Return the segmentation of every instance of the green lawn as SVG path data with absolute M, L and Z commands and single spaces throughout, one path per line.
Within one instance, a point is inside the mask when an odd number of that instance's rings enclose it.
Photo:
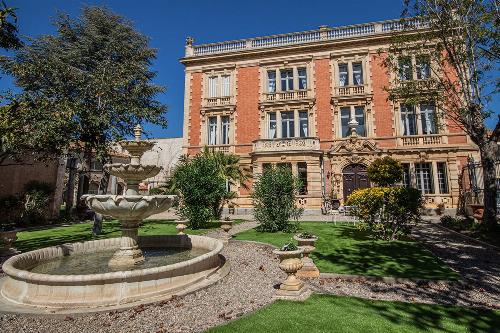
M 460 276 L 450 269 L 430 252 L 417 243 L 411 240 L 397 241 L 385 241 L 375 240 L 371 237 L 369 232 L 360 230 L 356 226 L 349 224 L 338 224 L 315 222 L 302 222 L 300 225 L 302 230 L 306 230 L 320 237 L 316 244 L 317 249 L 311 256 L 321 272 L 375 276 L 388 276 L 412 278 L 454 280 Z M 280 232 L 274 233 L 263 233 L 252 229 L 236 235 L 235 239 L 259 241 L 280 247 L 291 239 L 292 235 Z
M 352 297 L 345 297 L 325 295 L 314 295 L 304 302 L 282 301 L 280 300 L 250 315 L 220 327 L 207 331 L 212 333 L 263 332 L 284 333 L 303 332 L 311 333 L 328 332 L 378 332 L 382 333 L 393 332 L 443 332 L 452 333 L 469 332 L 473 333 L 486 332 L 497 332 L 500 325 L 500 311 L 452 306 L 366 300 Z
M 92 237 L 92 223 L 73 224 L 68 226 L 54 227 L 48 227 L 38 230 L 18 232 L 18 240 L 14 243 L 17 249 L 24 252 L 50 246 L 59 245 L 65 243 L 81 242 L 96 239 L 101 239 L 121 236 L 119 221 L 113 221 L 107 221 L 103 222 L 103 228 L 102 233 L 95 238 Z M 139 235 L 155 235 L 176 234 L 177 232 L 175 228 L 176 224 L 168 220 L 145 220 L 139 229 Z M 218 223 L 211 223 L 208 228 L 195 230 L 185 229 L 186 233 L 195 235 L 204 233 L 212 229 L 220 227 Z M 243 221 L 237 220 L 234 222 L 237 224 Z

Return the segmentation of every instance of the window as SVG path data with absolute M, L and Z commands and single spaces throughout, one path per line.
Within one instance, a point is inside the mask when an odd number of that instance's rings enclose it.
M 434 194 L 434 189 L 432 171 L 432 163 L 415 163 L 415 172 L 417 189 L 419 189 L 422 194 Z
M 218 78 L 217 76 L 213 76 L 208 78 L 208 97 L 217 97 L 218 93 Z
M 308 112 L 304 111 L 300 111 L 299 114 L 299 132 L 300 137 L 308 137 L 309 133 L 308 132 Z
M 423 56 L 419 56 L 416 60 L 416 70 L 417 78 L 418 80 L 422 80 L 430 78 L 430 62 L 428 57 Z
M 269 139 L 273 139 L 277 137 L 277 126 L 276 113 L 273 112 L 268 114 L 269 122 L 269 128 L 268 137 Z
M 339 64 L 339 86 L 341 86 L 341 87 L 349 85 L 348 76 L 348 65 L 346 64 Z
M 357 106 L 354 108 L 355 112 L 355 118 L 358 123 L 356 127 L 356 131 L 358 135 L 359 136 L 364 137 L 366 136 L 365 123 L 364 111 L 364 107 L 360 106 Z
M 276 71 L 272 70 L 267 72 L 268 76 L 268 92 L 271 93 L 275 93 L 276 91 Z
M 222 97 L 226 97 L 231 95 L 230 92 L 230 76 L 228 75 L 225 75 L 221 76 L 221 92 L 220 96 Z
M 290 138 L 295 136 L 294 131 L 294 112 L 282 112 L 281 115 L 282 134 L 282 138 Z
M 350 120 L 350 107 L 342 107 L 340 111 L 341 111 L 341 121 L 342 135 L 343 139 L 344 137 L 348 137 L 350 135 L 349 126 L 348 124 Z
M 301 186 L 299 190 L 299 194 L 302 195 L 306 195 L 307 193 L 307 184 L 308 186 L 307 179 L 307 163 L 305 162 L 299 162 L 298 164 L 297 162 L 298 177 L 301 182 Z
M 435 107 L 433 103 L 428 103 L 424 104 L 420 104 L 420 109 L 422 126 L 422 130 L 423 134 L 435 134 L 437 133 L 436 126 L 436 122 Z
M 445 194 L 449 193 L 448 181 L 447 176 L 447 170 L 446 163 L 444 162 L 438 162 L 437 165 L 437 174 L 439 189 L 440 194 Z
M 88 194 L 97 195 L 99 191 L 99 186 L 98 184 L 94 182 L 90 182 L 87 195 Z
M 293 75 L 293 70 L 291 69 L 280 70 L 281 80 L 281 90 L 284 91 L 289 91 L 294 89 L 293 86 L 293 80 L 294 82 Z
M 306 68 L 299 68 L 297 69 L 298 75 L 298 81 L 299 89 L 303 90 L 307 89 L 307 75 Z
M 217 117 L 209 117 L 208 126 L 208 144 L 211 145 L 216 145 L 217 143 L 216 139 L 217 133 Z
M 412 74 L 411 57 L 403 57 L 399 59 L 399 77 L 401 81 L 412 80 Z
M 353 84 L 356 85 L 363 85 L 363 79 L 362 64 L 360 63 L 354 63 L 352 64 L 353 78 Z
M 417 133 L 416 122 L 416 116 L 415 111 L 413 106 L 409 105 L 402 105 L 401 108 L 401 124 L 402 134 L 406 136 L 409 135 L 416 135 Z
M 221 137 L 221 144 L 229 144 L 229 139 L 230 121 L 229 116 L 222 116 L 221 119 L 221 132 L 222 130 Z
M 92 158 L 91 165 L 91 171 L 102 171 L 103 169 L 103 164 L 97 160 L 93 159 Z
M 408 188 L 411 187 L 411 177 L 410 168 L 410 164 L 406 163 L 402 163 L 403 171 L 403 186 Z

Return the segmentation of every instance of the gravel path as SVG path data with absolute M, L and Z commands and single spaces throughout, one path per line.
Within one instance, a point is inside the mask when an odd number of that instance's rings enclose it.
M 229 261 L 231 265 L 231 271 L 226 277 L 217 283 L 203 290 L 167 301 L 152 304 L 127 310 L 61 317 L 36 316 L 24 315 L 0 315 L 0 332 L 5 333 L 63 332 L 67 333 L 104 332 L 199 332 L 211 327 L 223 324 L 229 320 L 237 318 L 246 313 L 254 311 L 272 302 L 272 297 L 275 293 L 273 286 L 284 278 L 270 247 L 242 242 L 230 242 L 224 249 L 222 253 Z

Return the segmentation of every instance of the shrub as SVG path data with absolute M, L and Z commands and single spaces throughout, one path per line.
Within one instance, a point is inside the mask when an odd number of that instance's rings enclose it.
M 173 179 L 176 187 L 179 191 L 181 196 L 180 207 L 180 212 L 183 217 L 189 220 L 190 227 L 194 229 L 200 228 L 215 218 L 213 207 L 219 205 L 226 195 L 226 185 L 225 180 L 219 172 L 215 163 L 212 159 L 208 159 L 201 156 L 195 156 L 192 160 L 184 162 L 176 168 L 173 175 Z
M 354 206 L 353 213 L 362 220 L 363 226 L 370 230 L 378 238 L 386 240 L 394 240 L 403 235 L 408 234 L 412 225 L 420 220 L 420 210 L 423 206 L 421 193 L 417 189 L 411 188 L 381 187 L 374 187 L 356 190 L 349 196 L 347 204 Z
M 386 156 L 387 157 L 375 159 L 370 165 L 367 170 L 367 175 L 370 181 L 375 183 L 379 186 L 391 186 L 403 180 L 403 169 L 400 163 L 396 160 L 390 157 Z
M 4 230 L 5 231 L 14 229 L 16 224 L 20 221 L 21 213 L 21 200 L 16 196 L 11 195 L 0 198 L 0 231 Z
M 260 224 L 258 230 L 267 232 L 286 231 L 294 231 L 297 227 L 297 223 L 290 223 L 290 218 L 298 219 L 304 210 L 296 207 L 296 196 L 301 186 L 300 181 L 294 176 L 289 168 L 281 167 L 273 168 L 266 169 L 256 183 L 252 196 L 254 207 L 254 217 Z
M 36 181 L 29 181 L 24 188 L 25 192 L 23 198 L 23 202 L 22 221 L 26 224 L 42 224 L 46 222 L 49 204 L 51 200 L 51 197 L 54 192 L 54 187 L 48 183 Z
M 440 223 L 444 226 L 457 231 L 472 230 L 475 228 L 474 220 L 470 218 L 461 218 L 457 217 L 455 218 L 451 216 L 447 215 L 445 215 L 440 218 Z

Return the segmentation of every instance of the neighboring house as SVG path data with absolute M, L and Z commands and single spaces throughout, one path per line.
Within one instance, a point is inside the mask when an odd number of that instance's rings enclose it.
M 143 155 L 140 162 L 145 165 L 155 165 L 163 167 L 159 174 L 154 177 L 148 179 L 144 182 L 147 186 L 148 189 L 163 185 L 170 176 L 182 153 L 183 138 L 161 138 L 148 140 L 156 143 L 154 147 Z
M 31 157 L 26 157 L 20 162 L 6 159 L 0 166 L 0 197 L 15 195 L 19 195 L 23 193 L 26 184 L 32 181 L 36 181 L 48 183 L 55 189 L 53 197 L 50 202 L 49 213 L 49 218 L 54 218 L 58 216 L 62 200 L 61 194 L 63 189 L 63 179 L 65 164 L 63 159 L 57 159 L 40 162 L 35 162 Z
M 221 151 L 235 153 L 241 157 L 242 166 L 252 169 L 254 181 L 266 166 L 280 164 L 291 168 L 304 184 L 299 201 L 308 212 L 319 212 L 326 197 L 334 193 L 343 203 L 354 189 L 370 186 L 366 173 L 367 166 L 377 157 L 390 156 L 400 161 L 404 168 L 404 185 L 416 187 L 423 193 L 427 207 L 435 207 L 441 204 L 448 208 L 457 207 L 459 195 L 458 173 L 467 162 L 467 156 L 478 156 L 477 149 L 463 131 L 449 119 L 438 119 L 439 109 L 431 98 L 413 107 L 390 101 L 385 87 L 394 86 L 395 79 L 382 64 L 390 42 L 391 31 L 399 21 L 387 21 L 335 28 L 322 27 L 318 30 L 194 46 L 191 37 L 186 40 L 186 55 L 181 61 L 185 67 L 184 133 L 184 149 L 187 154 L 195 154 L 206 145 Z M 402 59 L 401 80 L 424 80 L 431 75 L 424 57 Z M 237 203 L 240 208 L 252 208 L 249 190 L 239 186 Z

